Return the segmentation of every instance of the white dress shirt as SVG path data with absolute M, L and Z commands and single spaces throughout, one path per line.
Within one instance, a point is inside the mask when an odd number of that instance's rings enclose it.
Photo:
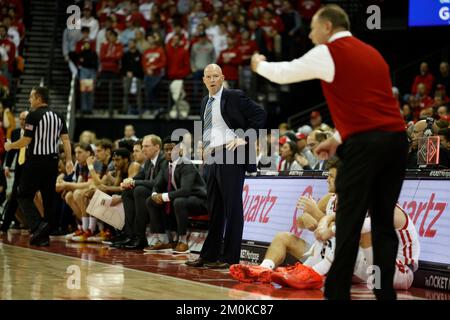
M 176 188 L 177 190 L 177 186 L 174 178 L 174 174 L 176 166 L 178 163 L 180 159 L 180 158 L 177 159 L 168 165 L 172 167 L 171 178 L 171 183 L 175 190 Z M 163 193 L 162 196 L 163 201 L 166 202 L 170 202 L 170 200 L 168 194 L 169 193 Z
M 235 139 L 236 136 L 232 130 L 228 126 L 224 120 L 221 113 L 221 99 L 223 91 L 223 85 L 216 94 L 212 96 L 214 100 L 212 104 L 212 125 L 210 139 L 211 139 L 209 147 L 211 148 L 215 148 L 220 146 L 225 145 Z M 206 107 L 205 110 L 206 113 Z
M 314 47 L 301 57 L 288 62 L 273 62 L 269 63 L 265 61 L 259 63 L 256 71 L 257 73 L 273 82 L 280 84 L 286 84 L 308 80 L 319 79 L 329 83 L 333 82 L 335 74 L 335 65 L 330 52 L 327 46 L 323 44 Z M 352 36 L 352 34 L 348 31 L 342 31 L 336 33 L 329 38 L 328 43 L 341 38 Z M 337 141 L 341 143 L 340 134 L 336 131 L 334 136 Z

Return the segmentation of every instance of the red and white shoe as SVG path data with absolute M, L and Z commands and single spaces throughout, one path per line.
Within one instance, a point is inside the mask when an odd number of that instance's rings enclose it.
M 311 268 L 300 263 L 296 263 L 294 266 L 277 268 L 271 275 L 271 281 L 281 285 L 285 287 L 291 287 L 297 289 L 320 289 L 323 285 L 323 277 Z
M 271 269 L 259 266 L 238 264 L 234 264 L 230 266 L 230 275 L 235 279 L 241 282 L 251 283 L 255 282 L 266 283 L 271 283 L 271 273 L 273 272 Z
M 71 241 L 76 242 L 87 242 L 88 240 L 88 238 L 92 236 L 92 232 L 88 229 L 88 230 L 83 232 L 81 235 L 72 237 Z
M 65 235 L 65 239 L 69 241 L 72 240 L 73 237 L 82 235 L 83 234 L 83 230 L 79 229 L 78 228 L 75 232 Z

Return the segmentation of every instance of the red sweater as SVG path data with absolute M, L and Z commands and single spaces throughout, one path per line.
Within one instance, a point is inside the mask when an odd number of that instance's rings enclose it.
M 145 75 L 156 76 L 160 75 L 163 73 L 166 66 L 166 56 L 163 47 L 157 47 L 155 48 L 150 48 L 146 50 L 143 54 L 142 59 L 142 64 Z M 152 73 L 148 72 L 152 69 Z
M 379 131 L 398 132 L 405 131 L 405 125 L 392 92 L 392 86 L 389 71 L 389 67 L 379 52 L 374 48 L 354 37 L 345 37 L 326 44 L 329 49 L 335 65 L 335 76 L 332 83 L 321 81 L 322 86 L 331 114 L 334 123 L 341 136 L 343 141 L 352 135 L 357 133 L 371 131 Z
M 432 90 L 434 81 L 434 76 L 430 73 L 428 72 L 427 74 L 423 75 L 417 75 L 412 86 L 411 91 L 414 96 L 417 92 L 417 85 L 423 82 L 426 88 L 426 94 L 430 94 Z
M 120 73 L 120 65 L 123 54 L 123 46 L 120 42 L 113 43 L 107 42 L 102 44 L 100 52 L 101 72 L 107 71 L 109 72 Z
M 234 80 L 234 81 L 239 79 L 239 66 L 242 60 L 242 55 L 240 51 L 239 51 L 237 47 L 232 47 L 234 48 L 229 48 L 222 51 L 221 52 L 217 60 L 217 64 L 221 66 L 225 80 Z M 228 58 L 228 62 L 224 61 Z
M 189 50 L 184 46 L 173 47 L 171 43 L 166 44 L 167 66 L 167 78 L 171 80 L 178 79 L 182 79 L 188 76 L 191 72 L 190 67 L 190 55 Z

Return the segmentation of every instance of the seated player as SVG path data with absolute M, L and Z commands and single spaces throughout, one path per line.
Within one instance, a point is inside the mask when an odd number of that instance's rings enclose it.
M 303 266 L 311 267 L 318 275 L 324 275 L 328 272 L 333 257 L 334 239 L 328 239 L 324 242 L 320 241 L 315 241 L 308 251 L 306 241 L 289 232 L 279 232 L 271 243 L 267 251 L 264 259 L 260 266 L 252 266 L 237 264 L 230 266 L 230 273 L 234 279 L 244 282 L 260 282 L 267 283 L 272 281 L 271 277 L 274 269 L 284 261 L 287 253 L 288 253 L 299 260 L 305 257 L 308 257 Z M 336 201 L 334 181 L 336 176 L 337 160 L 330 160 L 328 164 L 329 169 L 328 180 L 328 194 L 317 203 L 309 197 L 302 197 L 297 204 L 298 207 L 304 207 L 304 213 L 297 220 L 297 224 L 299 228 L 305 228 L 313 232 L 317 228 L 318 222 L 326 215 L 334 214 Z M 284 269 L 276 268 L 279 271 L 287 271 Z M 296 265 L 298 270 L 302 266 Z M 314 275 L 314 272 L 309 273 Z
M 397 205 L 394 212 L 394 226 L 399 242 L 398 250 L 397 254 L 394 278 L 394 289 L 406 290 L 411 287 L 414 277 L 414 273 L 418 268 L 418 262 L 420 251 L 420 247 L 418 235 L 414 225 L 409 216 Z M 363 226 L 361 233 L 360 248 L 355 265 L 355 269 L 354 273 L 356 282 L 366 282 L 372 274 L 369 267 L 373 265 L 373 256 L 371 236 L 371 219 L 369 215 L 365 220 Z M 335 235 L 321 230 L 328 230 L 327 225 L 335 220 L 335 215 L 330 215 L 320 222 L 317 231 L 317 236 L 324 240 L 331 236 Z

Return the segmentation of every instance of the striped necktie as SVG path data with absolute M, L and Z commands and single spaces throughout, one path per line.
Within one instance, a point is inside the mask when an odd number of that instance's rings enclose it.
M 212 104 L 215 99 L 213 98 L 215 97 L 210 97 L 207 103 L 204 117 L 203 132 L 203 147 L 205 151 L 208 150 L 209 144 L 210 146 L 212 123 Z

